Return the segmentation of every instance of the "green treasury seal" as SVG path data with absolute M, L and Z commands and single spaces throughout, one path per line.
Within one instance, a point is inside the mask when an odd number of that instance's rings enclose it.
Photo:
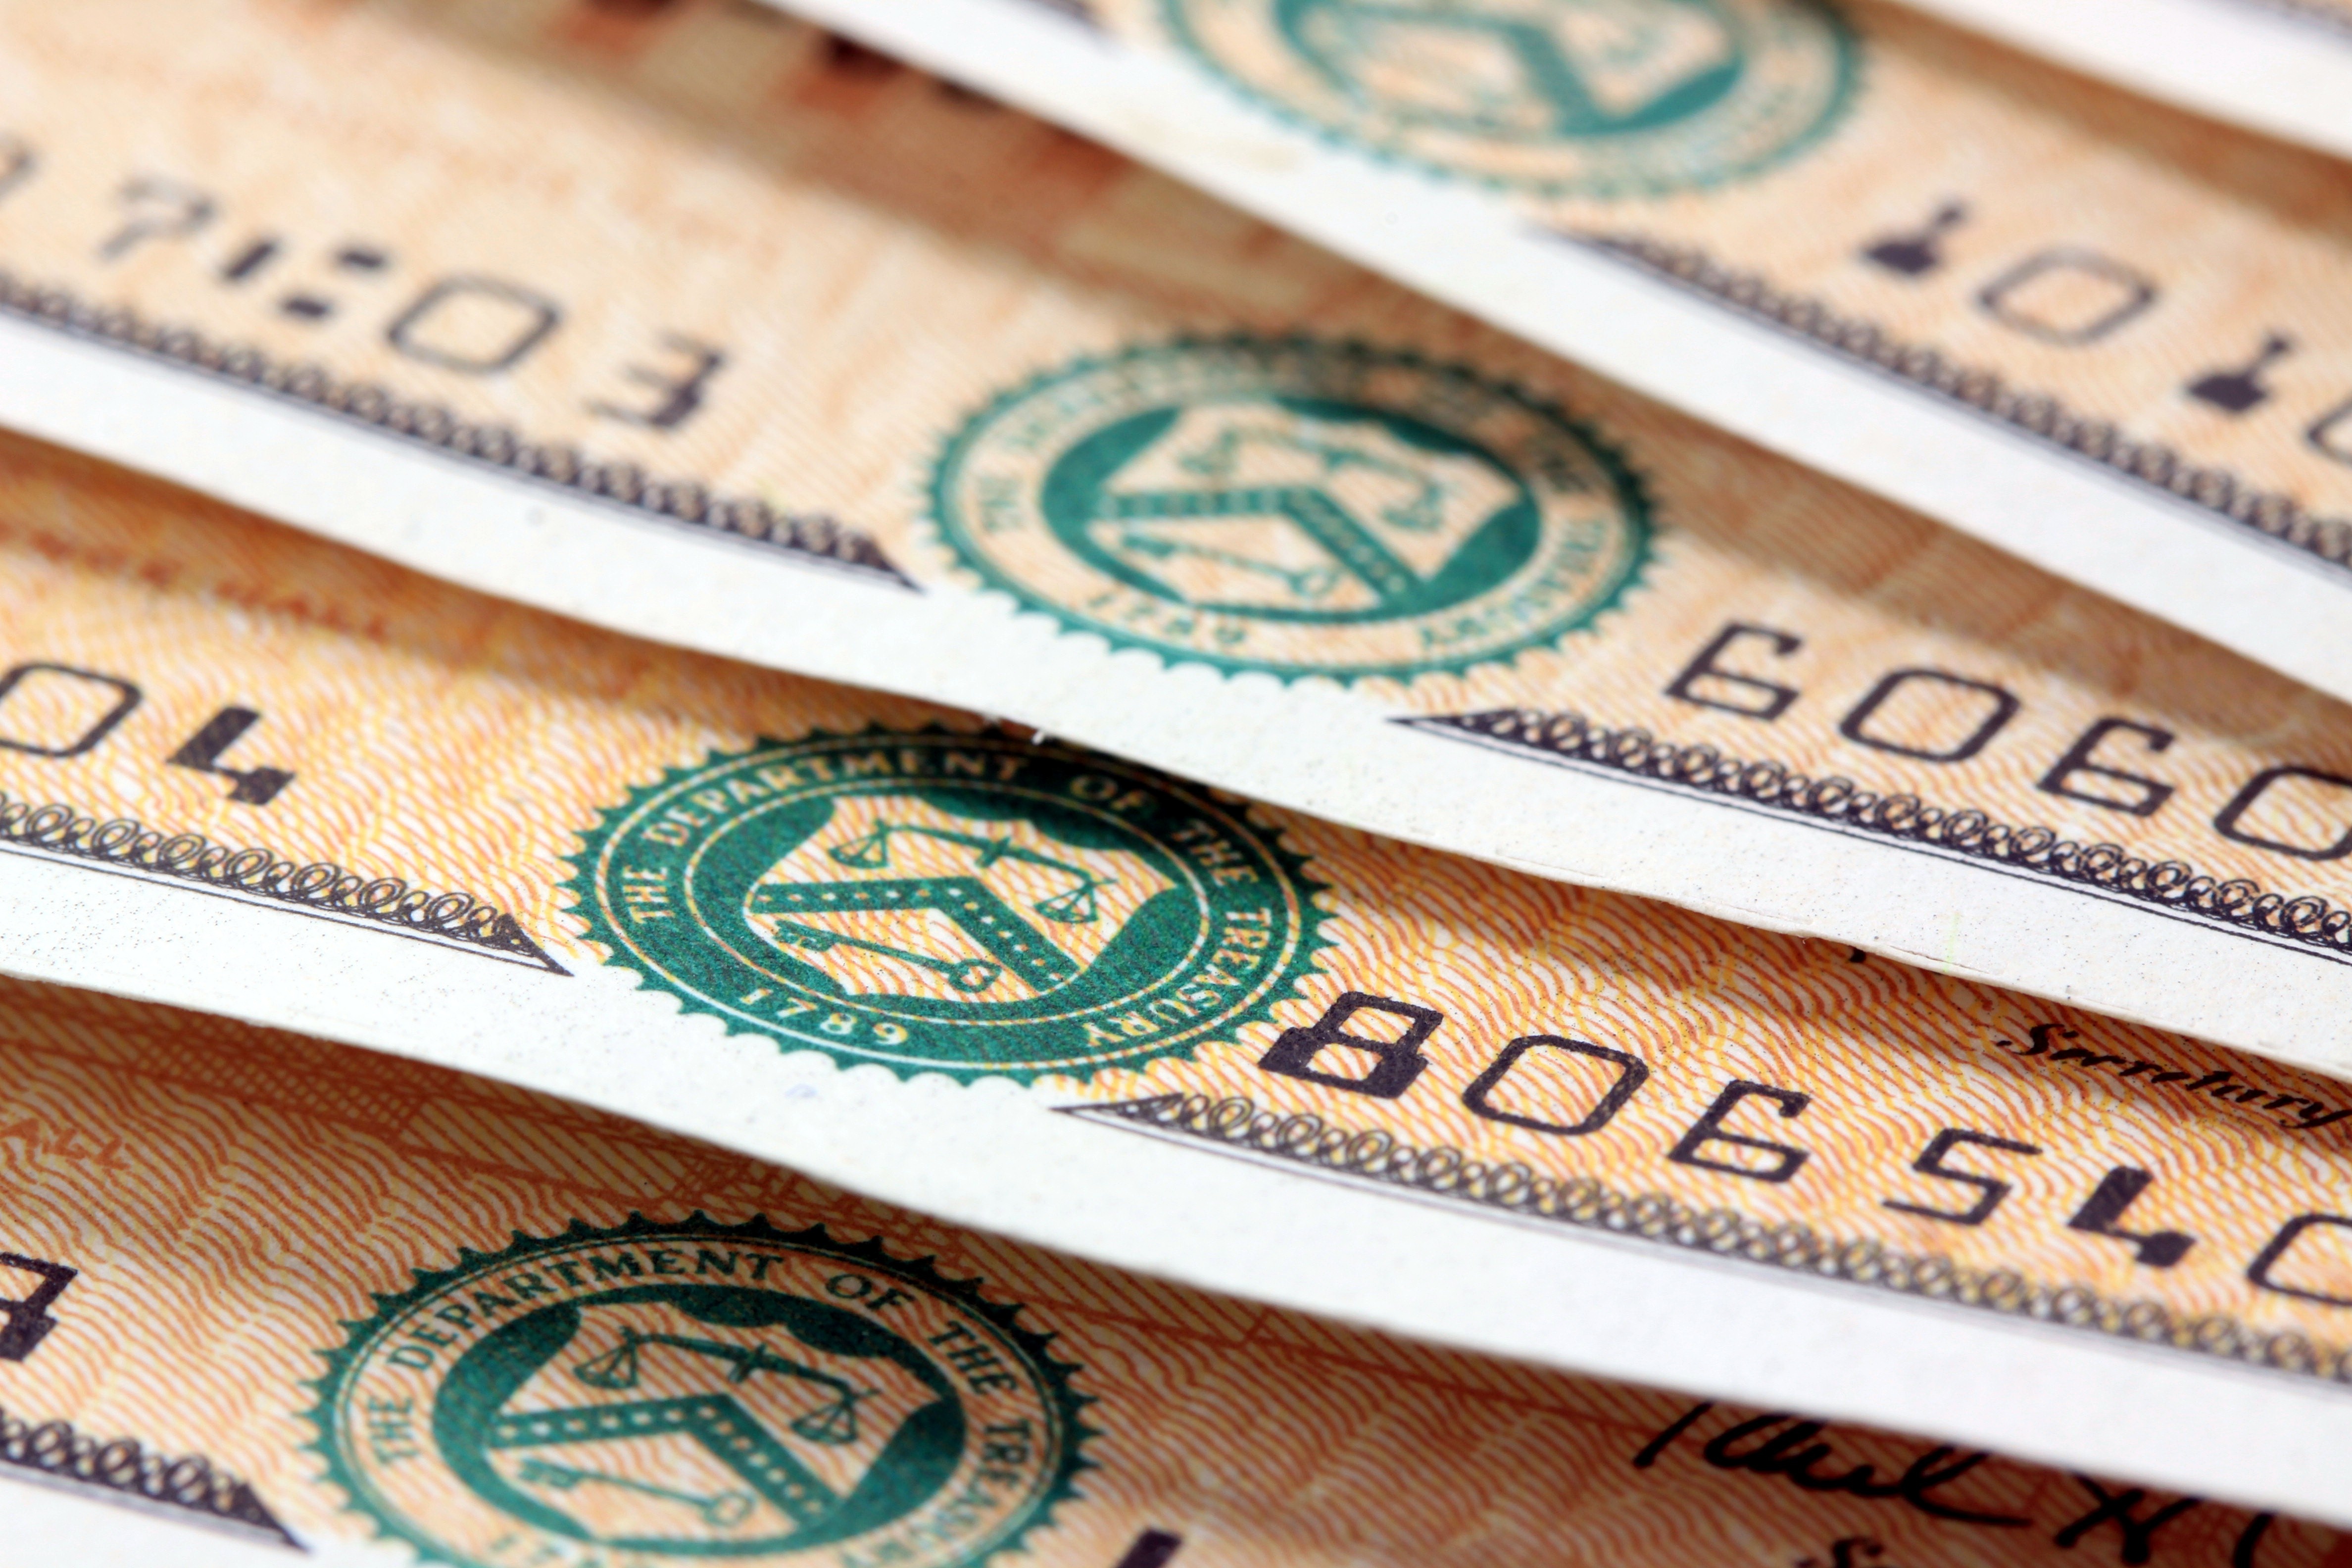
M 1252 99 L 1344 144 L 1447 175 L 1543 193 L 1598 196 L 1652 194 L 1707 185 L 1756 173 L 1813 142 L 1839 118 L 1853 94 L 1857 54 L 1853 29 L 1826 0 L 1160 0 L 1167 25 L 1180 47 Z
M 1614 604 L 1647 558 L 1649 510 L 1634 476 L 1586 428 L 1519 390 L 1408 353 L 1312 341 L 1238 338 L 1140 348 L 1055 371 L 998 398 L 950 440 L 932 479 L 931 513 L 947 545 L 985 583 L 1078 630 L 1223 669 L 1340 679 L 1463 669 L 1556 642 Z
M 572 886 L 594 939 L 653 985 L 740 1028 L 823 1049 L 843 1061 L 1025 1080 L 1178 1055 L 1266 1016 L 1308 969 L 1318 921 L 1303 863 L 1238 808 L 1139 766 L 1003 736 L 930 731 L 774 741 L 676 771 L 608 814 L 585 837 Z
M 693 1560 L 931 1568 L 982 1563 L 1017 1546 L 1071 1491 L 1085 1437 L 1066 1365 L 971 1282 L 946 1282 L 922 1262 L 895 1262 L 876 1241 L 843 1246 L 818 1228 L 785 1235 L 757 1220 L 730 1227 L 698 1215 L 686 1222 L 572 1229 L 418 1277 L 332 1351 L 311 1416 L 330 1473 L 356 1508 L 430 1561 L 467 1568 L 670 1568 Z

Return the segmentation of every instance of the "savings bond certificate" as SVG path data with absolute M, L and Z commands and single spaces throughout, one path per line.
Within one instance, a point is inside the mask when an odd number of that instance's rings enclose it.
M 1892 4 L 1844 0 L 784 0 L 792 9 L 1049 116 L 1724 428 L 1874 489 L 2335 693 L 2352 698 L 2352 315 L 2343 289 L 2352 196 L 2336 159 L 2179 112 Z M 2294 56 L 2317 67 L 2317 96 L 2341 112 L 2342 6 L 2318 3 Z M 2105 6 L 2094 0 L 2040 11 L 2129 18 L 2147 45 L 2182 30 L 2170 0 Z M 2244 0 L 2195 30 L 2236 41 L 2263 24 Z M 2287 111 L 2302 70 L 2257 79 L 2273 112 Z M 2221 47 L 2196 63 L 2217 74 L 2239 64 Z
M 440 1069 L 91 994 L 0 981 L 0 1482 L 12 1568 L 663 1568 L 712 1559 L 786 1568 L 1327 1568 L 1367 1564 L 1478 1568 L 1499 1562 L 1707 1568 L 1738 1561 L 1839 1568 L 1926 1563 L 2332 1568 L 2347 1546 L 2326 1527 L 2105 1476 L 2044 1469 L 1972 1447 L 1486 1360 L 1126 1274 L 930 1220 L 617 1117 Z
M 0 470 L 0 970 L 276 1025 L 482 1074 L 650 1121 L 928 1214 L 1211 1289 L 1593 1374 L 1896 1429 L 2340 1522 L 2352 1411 L 2352 1092 L 2343 1081 L 1870 955 L 1376 838 L 971 716 L 632 640 L 446 584 L 131 474 L 10 438 Z M 507 1243 L 493 1205 L 464 1233 L 372 1263 L 375 1291 Z M 304 1166 L 237 1152 L 240 1171 L 308 1190 Z M 57 1207 L 35 1194 L 0 1218 L 20 1226 Z M 0 1250 L 75 1263 L 8 1233 Z M 517 1160 L 565 1142 L 516 1135 Z
M 1002 715 L 1175 773 L 1398 837 L 1851 945 L 2336 1070 L 2352 1067 L 2352 716 L 2319 694 L 1538 354 L 1079 141 L 751 5 L 310 5 L 212 0 L 198 7 L 0 5 L 0 416 L 446 576 L 644 636 Z M 2052 311 L 2125 309 L 2113 268 L 2082 260 L 2021 272 L 1976 329 L 2007 342 Z M 1901 299 L 1986 235 L 1990 208 L 1859 272 Z M 2260 386 L 2315 373 L 2301 352 L 2243 384 L 2246 417 L 2271 419 Z M 1897 89 L 1890 64 L 1856 87 L 1855 116 Z M 2175 561 L 2166 571 L 2226 599 L 2222 575 Z M 1820 153 L 1855 156 L 1860 118 Z M 2200 428 L 2240 427 L 2209 398 Z

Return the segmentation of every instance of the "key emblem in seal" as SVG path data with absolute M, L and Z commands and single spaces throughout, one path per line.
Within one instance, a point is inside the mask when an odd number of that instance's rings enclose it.
M 1086 1437 L 1067 1365 L 973 1282 L 948 1282 L 923 1262 L 894 1260 L 877 1240 L 845 1246 L 819 1228 L 787 1234 L 757 1220 L 731 1226 L 700 1216 L 518 1239 L 499 1254 L 467 1253 L 454 1269 L 419 1275 L 332 1352 L 311 1416 L 331 1479 L 388 1534 L 405 1539 L 425 1560 L 467 1568 L 517 1568 L 525 1563 L 651 1568 L 716 1560 L 753 1565 L 886 1562 L 911 1568 L 967 1568 L 1013 1551 L 1069 1496 Z
M 1653 533 L 1646 495 L 1621 458 L 1588 428 L 1520 390 L 1410 353 L 1303 339 L 1238 338 L 1139 348 L 1054 370 L 1000 397 L 950 440 L 932 475 L 930 509 L 940 537 L 969 573 L 1022 604 L 1113 643 L 1223 669 L 1349 680 L 1466 669 L 1558 642 L 1614 605 L 1645 563 Z
M 636 794 L 589 833 L 572 883 L 593 939 L 652 985 L 739 1028 L 901 1071 L 1034 1079 L 1180 1055 L 1263 1018 L 1308 970 L 1319 920 L 1304 864 L 1244 809 L 1138 766 L 1003 736 L 932 731 L 813 737 L 713 756 Z
M 1703 187 L 1757 174 L 1814 142 L 1843 114 L 1854 93 L 1858 52 L 1853 28 L 1826 0 L 1160 0 L 1164 23 L 1182 51 L 1262 106 L 1314 128 L 1337 143 L 1456 179 L 1548 194 L 1612 197 Z

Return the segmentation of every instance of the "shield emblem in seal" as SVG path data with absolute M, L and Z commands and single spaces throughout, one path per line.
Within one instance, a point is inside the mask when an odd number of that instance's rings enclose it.
M 1305 863 L 1247 808 L 1143 768 L 1073 750 L 945 729 L 813 736 L 713 755 L 636 793 L 587 834 L 573 884 L 593 940 L 660 991 L 743 1030 L 898 1070 L 1037 1079 L 1183 1055 L 1265 1018 L 1310 969 L 1320 918 Z

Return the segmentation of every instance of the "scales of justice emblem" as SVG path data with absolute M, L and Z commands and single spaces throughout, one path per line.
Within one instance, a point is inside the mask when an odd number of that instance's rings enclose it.
M 488 1468 L 516 1492 L 565 1516 L 583 1534 L 598 1541 L 776 1539 L 823 1528 L 838 1515 L 911 1420 L 939 1404 L 940 1393 L 890 1360 L 819 1352 L 777 1323 L 751 1331 L 702 1321 L 670 1303 L 640 1301 L 589 1309 L 564 1355 L 547 1364 L 500 1406 L 480 1439 Z
M 584 834 L 576 887 L 592 936 L 656 990 L 794 1050 L 811 1046 L 845 1062 L 966 1077 L 1084 1073 L 1190 1050 L 1259 1019 L 1310 970 L 1318 918 L 1304 861 L 1240 807 L 1133 764 L 1000 734 L 876 728 L 850 735 L 816 734 L 709 756 L 638 792 Z
M 1539 395 L 1418 353 L 1349 342 L 1243 335 L 1141 345 L 1043 372 L 973 415 L 943 448 L 933 471 L 930 509 L 941 540 L 979 581 L 1087 635 L 1223 669 L 1348 680 L 1465 670 L 1557 643 L 1613 605 L 1649 556 L 1649 506 L 1638 479 L 1603 438 Z
M 1379 616 L 1410 612 L 1488 521 L 1519 499 L 1522 487 L 1483 456 L 1415 448 L 1378 421 L 1304 416 L 1264 402 L 1214 404 L 1186 409 L 1168 429 L 1122 465 L 1100 492 L 1087 532 L 1095 546 L 1175 601 L 1243 611 Z
M 1193 57 L 1285 116 L 1306 120 L 1339 141 L 1446 175 L 1562 195 L 1607 196 L 1709 185 L 1757 173 L 1811 142 L 1840 117 L 1853 90 L 1855 42 L 1852 28 L 1828 0 L 1160 0 L 1178 38 Z
M 1530 137 L 1602 135 L 1685 117 L 1722 98 L 1743 67 L 1738 34 L 1727 16 L 1706 5 L 1650 0 L 1489 0 L 1473 5 L 1383 3 L 1380 0 L 1323 0 L 1299 7 L 1298 34 L 1333 70 L 1397 115 L 1423 118 L 1491 135 Z
M 658 1568 L 688 1559 L 787 1563 L 867 1561 L 917 1568 L 971 1568 L 1018 1545 L 1068 1495 L 1084 1436 L 1066 1365 L 1044 1353 L 1047 1336 L 1018 1323 L 1019 1307 L 987 1300 L 978 1281 L 945 1279 L 927 1261 L 894 1259 L 877 1240 L 843 1244 L 818 1228 L 785 1233 L 757 1218 L 729 1226 L 698 1214 L 683 1221 L 572 1227 L 417 1278 L 332 1352 L 313 1414 L 331 1477 L 377 1523 L 451 1568 Z
M 836 797 L 826 828 L 794 847 L 752 886 L 745 904 L 751 925 L 792 957 L 818 968 L 847 994 L 982 1003 L 1045 997 L 1086 975 L 1150 900 L 1176 884 L 1130 847 L 1067 843 L 1024 817 L 969 817 L 918 795 L 881 794 Z

